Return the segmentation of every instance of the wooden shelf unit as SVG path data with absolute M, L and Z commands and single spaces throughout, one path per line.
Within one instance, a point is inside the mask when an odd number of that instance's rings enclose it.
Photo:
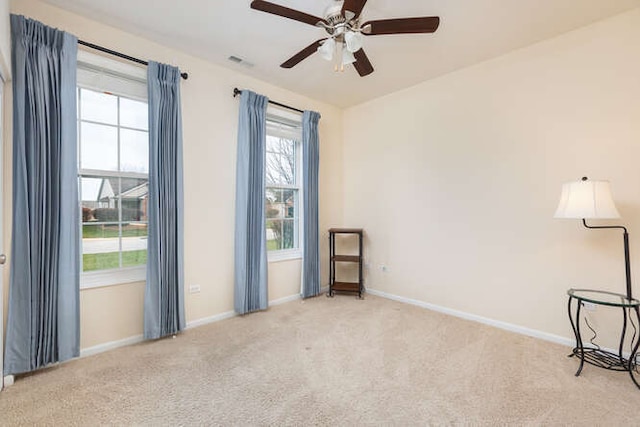
M 348 292 L 357 293 L 359 298 L 362 298 L 362 294 L 364 289 L 363 284 L 363 229 L 351 228 L 331 228 L 329 231 L 330 264 L 329 285 L 329 291 L 328 296 L 332 297 L 335 292 Z M 335 241 L 336 234 L 349 234 L 358 236 L 358 255 L 340 255 L 336 254 Z M 348 282 L 336 280 L 336 262 L 358 263 L 358 282 Z

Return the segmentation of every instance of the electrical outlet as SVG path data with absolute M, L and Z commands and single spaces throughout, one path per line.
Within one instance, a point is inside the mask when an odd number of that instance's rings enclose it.
M 381 265 L 380 267 L 381 271 L 386 273 L 389 272 L 389 267 L 386 265 Z
M 583 301 L 582 304 L 585 310 L 590 311 L 596 311 L 596 304 L 589 302 Z
M 199 293 L 201 290 L 200 285 L 198 284 L 191 284 L 189 288 L 190 293 Z

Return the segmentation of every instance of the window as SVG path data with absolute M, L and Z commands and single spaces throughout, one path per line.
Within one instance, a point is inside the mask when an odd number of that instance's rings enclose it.
M 270 260 L 292 258 L 301 256 L 299 250 L 301 207 L 301 124 L 299 116 L 292 116 L 283 111 L 269 108 L 267 115 L 266 159 L 265 164 L 266 194 L 265 203 L 267 248 Z
M 81 283 L 83 287 L 100 286 L 144 279 L 147 254 L 148 224 L 147 219 L 148 183 L 148 106 L 145 98 L 146 82 L 136 81 L 105 66 L 97 67 L 84 64 L 79 61 L 77 97 L 78 105 L 78 162 L 81 215 L 82 257 L 81 264 L 83 273 Z M 144 85 L 144 91 L 136 90 L 136 86 Z

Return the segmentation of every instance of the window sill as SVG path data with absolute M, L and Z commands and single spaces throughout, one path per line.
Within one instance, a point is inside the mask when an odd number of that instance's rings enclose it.
M 103 270 L 92 272 L 81 273 L 80 280 L 80 290 L 111 286 L 144 281 L 146 280 L 146 266 L 138 266 L 136 267 L 132 267 L 117 269 Z
M 273 262 L 277 262 L 293 260 L 302 258 L 302 252 L 298 249 L 293 250 L 284 250 L 272 251 L 268 252 L 268 261 L 269 263 Z

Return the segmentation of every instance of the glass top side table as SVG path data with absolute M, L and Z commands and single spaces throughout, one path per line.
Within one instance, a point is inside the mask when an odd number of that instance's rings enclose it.
M 640 384 L 634 375 L 637 367 L 636 362 L 636 356 L 640 342 L 640 335 L 638 331 L 640 327 L 640 301 L 633 298 L 629 299 L 626 295 L 607 291 L 583 289 L 569 289 L 567 293 L 569 297 L 568 304 L 568 314 L 576 340 L 576 345 L 570 356 L 576 356 L 581 362 L 575 375 L 579 377 L 585 362 L 606 369 L 618 371 L 627 371 L 638 388 L 640 388 Z M 623 316 L 622 330 L 617 354 L 600 348 L 597 344 L 591 343 L 591 345 L 585 346 L 582 339 L 580 326 L 581 322 L 581 309 L 585 302 L 598 305 L 621 308 Z M 631 352 L 627 360 L 624 356 L 623 350 L 629 320 L 636 332 L 633 337 L 630 344 Z M 631 318 L 635 314 L 635 323 Z

